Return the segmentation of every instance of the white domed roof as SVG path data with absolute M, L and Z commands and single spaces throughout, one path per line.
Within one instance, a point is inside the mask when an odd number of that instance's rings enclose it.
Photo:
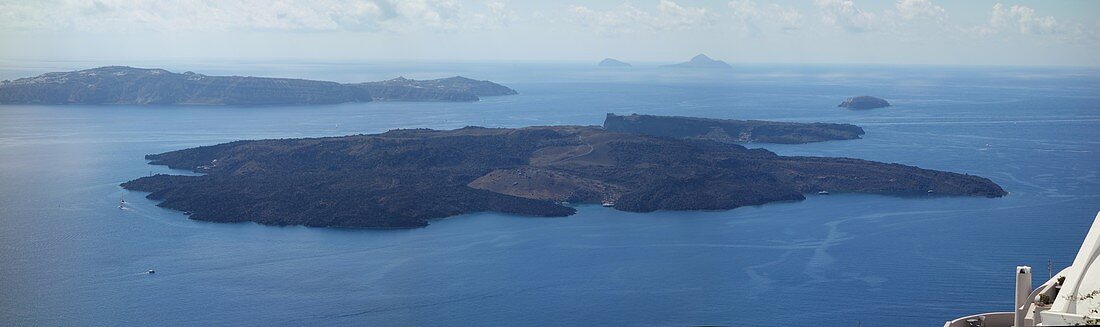
M 1072 265 L 1064 271 L 1066 277 L 1059 294 L 1050 310 L 1042 313 L 1044 325 L 1065 324 L 1079 324 L 1084 319 L 1100 319 L 1100 313 L 1091 310 L 1100 310 L 1100 213 L 1098 213 Z

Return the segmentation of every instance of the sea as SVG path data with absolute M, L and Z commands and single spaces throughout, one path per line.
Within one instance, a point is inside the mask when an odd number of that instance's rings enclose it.
M 1071 263 L 1100 207 L 1100 69 L 1056 67 L 741 64 L 728 71 L 682 71 L 644 62 L 627 69 L 602 69 L 588 62 L 355 62 L 144 61 L 135 62 L 0 60 L 0 80 L 116 64 L 223 75 L 288 77 L 355 82 L 403 77 L 421 79 L 460 76 L 499 82 L 520 93 L 468 103 L 375 102 L 317 106 L 258 106 L 0 105 L 0 325 L 49 326 L 167 326 L 171 325 L 334 326 L 576 326 L 599 325 L 658 326 L 709 325 L 762 326 L 938 326 L 961 315 L 1012 310 L 1016 265 L 1032 265 L 1036 286 Z M 487 212 L 441 219 L 422 229 L 368 230 L 200 222 L 118 186 L 123 182 L 156 173 L 193 174 L 148 164 L 143 155 L 239 140 L 333 136 L 381 132 L 398 128 L 518 127 L 540 125 L 600 125 L 607 113 L 857 124 L 867 130 L 862 139 L 793 145 L 745 144 L 784 155 L 852 157 L 984 176 L 1010 192 L 1002 198 L 884 196 L 860 194 L 807 195 L 807 199 L 720 211 L 623 212 L 597 205 L 579 205 L 577 215 L 561 218 L 534 218 Z M 836 107 L 845 97 L 868 94 L 888 99 L 893 107 L 859 111 Z

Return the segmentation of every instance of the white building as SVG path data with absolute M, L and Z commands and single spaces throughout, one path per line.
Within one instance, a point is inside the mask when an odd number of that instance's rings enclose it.
M 1015 271 L 1016 277 L 1016 287 L 1015 312 L 994 312 L 962 317 L 945 323 L 944 327 L 999 327 L 1100 325 L 1100 266 L 1100 213 L 1098 213 L 1072 265 L 1059 272 L 1036 289 L 1031 290 L 1031 266 L 1018 266 Z

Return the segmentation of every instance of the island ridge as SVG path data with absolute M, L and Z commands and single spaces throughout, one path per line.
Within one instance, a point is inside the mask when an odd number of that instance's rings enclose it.
M 147 69 L 119 66 L 110 66 L 78 71 L 49 73 L 33 77 L 0 82 L 0 104 L 112 104 L 157 105 L 189 104 L 194 105 L 280 105 L 303 104 L 332 104 L 350 102 L 389 101 L 478 101 L 480 96 L 494 96 L 518 94 L 515 90 L 492 82 L 456 77 L 432 80 L 415 80 L 399 78 L 378 82 L 344 84 L 333 82 L 298 79 L 231 76 L 210 76 L 188 72 L 180 74 L 160 69 Z
M 447 131 L 421 129 L 394 130 L 381 134 L 318 138 L 241 141 L 149 155 L 152 164 L 204 173 L 200 176 L 152 175 L 121 184 L 126 189 L 149 192 L 148 199 L 164 200 L 157 205 L 191 213 L 191 219 L 224 222 L 254 221 L 262 224 L 370 228 L 403 228 L 427 226 L 430 220 L 475 212 L 489 211 L 532 216 L 569 216 L 576 211 L 563 203 L 605 203 L 619 210 L 642 212 L 658 210 L 719 210 L 773 202 L 805 199 L 804 194 L 822 191 L 917 196 L 965 196 L 998 197 L 1007 194 L 998 185 L 982 177 L 848 158 L 778 156 L 770 151 L 703 139 L 683 139 L 616 132 L 593 126 L 542 126 L 511 129 L 471 127 Z
M 821 123 L 802 123 L 747 120 L 731 120 L 687 117 L 640 115 L 635 114 L 624 116 L 608 113 L 603 126 L 610 131 L 632 133 L 676 138 L 703 139 L 725 142 L 749 142 L 791 144 L 818 142 L 833 140 L 847 140 L 858 139 L 865 133 L 862 128 L 849 124 Z

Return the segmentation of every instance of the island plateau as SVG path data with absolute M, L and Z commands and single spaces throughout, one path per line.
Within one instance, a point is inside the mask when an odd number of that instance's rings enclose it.
M 603 126 L 607 131 L 644 134 L 665 137 L 692 139 L 703 139 L 724 142 L 748 142 L 794 144 L 839 140 L 859 139 L 865 132 L 862 128 L 851 124 L 782 122 L 751 120 L 732 120 L 686 117 L 642 115 L 635 114 L 624 116 L 608 113 Z
M 517 94 L 514 90 L 492 82 L 456 77 L 431 80 L 417 80 L 398 78 L 385 81 L 347 84 L 333 82 L 298 79 L 232 76 L 210 76 L 189 72 L 175 73 L 160 69 L 147 69 L 119 66 L 110 66 L 78 71 L 47 73 L 39 76 L 0 82 L 0 104 L 107 104 L 158 105 L 184 104 L 203 105 L 278 105 L 301 104 L 331 104 L 351 102 L 388 101 L 478 101 L 480 96 L 494 96 Z
M 620 68 L 627 67 L 632 67 L 631 64 L 614 59 L 610 58 L 606 58 L 597 64 L 600 67 L 616 67 Z
M 822 191 L 917 196 L 963 196 L 998 197 L 1006 194 L 999 185 L 983 177 L 849 158 L 782 156 L 763 149 L 749 149 L 737 144 L 694 138 L 673 138 L 618 132 L 595 126 L 547 126 L 519 128 L 468 127 L 454 130 L 394 130 L 379 134 L 318 138 L 239 141 L 145 156 L 152 164 L 204 173 L 198 176 L 152 175 L 121 184 L 125 189 L 148 192 L 147 198 L 161 200 L 159 206 L 192 213 L 190 219 L 220 222 L 255 222 L 263 224 L 366 228 L 406 228 L 427 226 L 431 220 L 469 213 L 489 211 L 521 215 L 551 217 L 572 215 L 576 210 L 565 203 L 602 203 L 617 210 L 644 212 L 659 210 L 719 210 L 779 201 L 803 200 L 804 194 Z
M 725 62 L 720 60 L 715 60 L 703 54 L 699 54 L 686 62 L 662 66 L 662 67 L 673 68 L 707 69 L 716 70 L 725 70 L 732 69 L 732 66 Z
M 890 103 L 883 99 L 871 96 L 858 96 L 854 97 L 850 97 L 844 100 L 838 107 L 853 109 L 871 109 L 889 107 Z

